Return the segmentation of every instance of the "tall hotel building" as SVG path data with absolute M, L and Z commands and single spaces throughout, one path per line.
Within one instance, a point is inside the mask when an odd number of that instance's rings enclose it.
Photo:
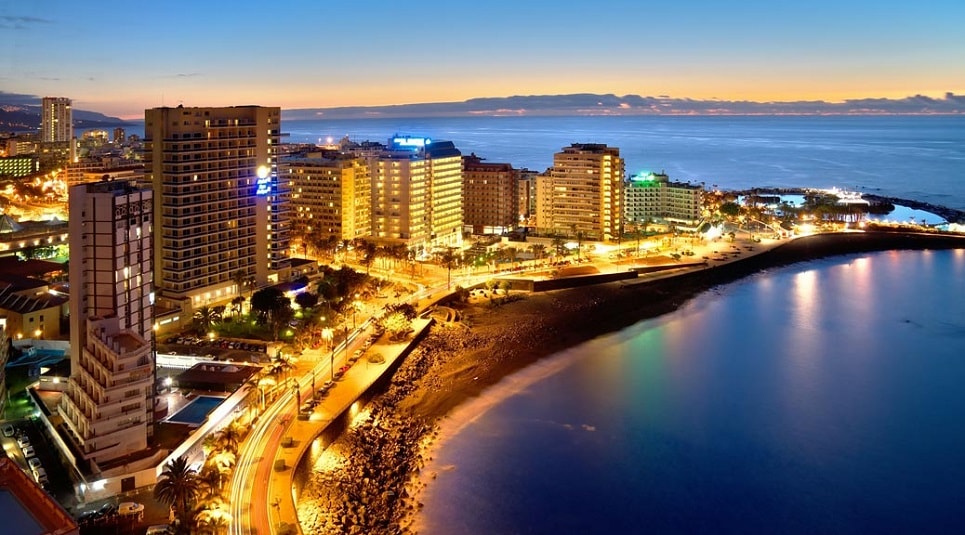
M 451 141 L 432 141 L 426 138 L 397 137 L 390 140 L 387 147 L 370 157 L 372 168 L 372 237 L 378 241 L 404 244 L 417 255 L 428 255 L 438 248 L 462 246 L 463 215 L 462 208 L 463 187 L 461 154 Z
M 159 288 L 158 303 L 166 311 L 178 311 L 179 323 L 188 324 L 196 308 L 229 300 L 244 291 L 235 281 L 237 272 L 255 280 L 258 287 L 289 279 L 289 190 L 287 180 L 278 174 L 277 152 L 280 139 L 280 108 L 253 106 L 213 108 L 154 108 L 145 111 L 145 173 L 155 192 L 155 212 L 158 216 L 155 244 L 155 279 Z
M 554 165 L 537 179 L 537 225 L 541 233 L 559 233 L 565 235 L 580 233 L 587 239 L 610 241 L 617 240 L 622 232 L 624 162 L 619 153 L 619 149 L 602 144 L 573 144 L 554 155 Z
M 153 272 L 152 259 L 153 195 L 150 189 L 136 187 L 127 181 L 106 181 L 72 186 L 69 191 L 70 279 L 70 341 L 71 375 L 59 409 L 70 439 L 80 456 L 96 467 L 147 448 L 153 405 L 154 368 L 153 337 Z
M 520 172 L 507 163 L 494 163 L 486 162 L 474 154 L 463 156 L 463 209 L 464 225 L 474 234 L 498 234 L 515 229 L 519 223 L 519 198 L 518 188 Z
M 303 236 L 313 235 L 334 236 L 341 240 L 349 240 L 368 237 L 371 233 L 371 178 L 369 162 L 363 157 L 334 150 L 324 150 L 295 155 L 281 160 L 281 168 L 290 181 L 291 191 L 291 218 L 292 230 Z
M 699 185 L 677 182 L 671 182 L 666 174 L 643 173 L 629 178 L 625 185 L 625 213 L 626 225 L 644 225 L 650 222 L 677 224 L 690 226 L 696 224 L 701 218 L 702 198 L 703 188 Z
M 73 130 L 71 100 L 64 97 L 42 97 L 41 130 L 42 130 L 41 141 L 45 143 L 58 142 L 70 142 L 73 137 Z

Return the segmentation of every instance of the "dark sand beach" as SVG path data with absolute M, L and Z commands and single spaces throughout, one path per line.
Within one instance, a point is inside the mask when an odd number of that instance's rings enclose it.
M 396 372 L 390 387 L 370 404 L 370 423 L 346 432 L 330 449 L 337 461 L 313 473 L 299 495 L 299 519 L 304 533 L 340 533 L 395 534 L 414 533 L 412 521 L 420 505 L 418 498 L 427 478 L 419 478 L 440 418 L 505 377 L 545 357 L 594 338 L 675 310 L 698 293 L 739 279 L 762 270 L 828 256 L 884 250 L 965 248 L 965 237 L 904 232 L 818 234 L 759 248 L 754 254 L 649 280 L 629 280 L 540 293 L 514 293 L 501 305 L 484 298 L 453 307 L 459 312 L 460 321 L 437 324 Z

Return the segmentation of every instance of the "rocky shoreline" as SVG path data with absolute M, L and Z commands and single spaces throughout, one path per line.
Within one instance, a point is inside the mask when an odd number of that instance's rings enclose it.
M 301 494 L 298 506 L 303 533 L 414 534 L 413 521 L 422 504 L 417 501 L 423 485 L 418 477 L 431 453 L 430 443 L 437 432 L 437 421 L 458 406 L 513 373 L 545 357 L 607 333 L 674 310 L 699 293 L 766 269 L 834 255 L 897 249 L 940 249 L 965 248 L 965 237 L 904 232 L 828 234 L 799 238 L 753 256 L 652 281 L 625 281 L 524 295 L 522 299 L 499 305 L 484 301 L 461 307 L 462 322 L 437 325 L 400 367 L 386 392 L 372 401 L 368 423 L 349 430 L 323 455 L 338 461 L 328 463 L 324 470 L 315 469 Z

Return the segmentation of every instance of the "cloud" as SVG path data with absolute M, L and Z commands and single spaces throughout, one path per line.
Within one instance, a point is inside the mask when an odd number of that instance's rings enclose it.
M 29 16 L 20 16 L 0 15 L 0 28 L 7 29 L 22 30 L 33 26 L 40 25 L 49 24 L 53 22 L 52 20 Z

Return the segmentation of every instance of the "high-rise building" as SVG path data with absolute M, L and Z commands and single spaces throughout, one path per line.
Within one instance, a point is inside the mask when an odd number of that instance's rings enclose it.
M 520 172 L 508 163 L 498 163 L 486 162 L 474 154 L 463 156 L 463 211 L 464 225 L 474 234 L 498 234 L 516 229 L 519 222 L 519 194 L 517 190 Z
M 626 225 L 644 225 L 650 222 L 692 225 L 701 219 L 701 200 L 703 189 L 700 185 L 670 181 L 668 175 L 661 173 L 642 173 L 631 177 L 626 181 L 624 192 Z
M 461 154 L 451 141 L 432 141 L 427 138 L 397 136 L 389 140 L 389 146 L 371 155 L 372 177 L 372 235 L 376 240 L 405 244 L 408 249 L 419 255 L 429 255 L 437 248 L 462 247 L 462 194 L 463 190 Z
M 291 221 L 293 233 L 303 236 L 334 237 L 340 241 L 368 237 L 371 233 L 371 179 L 368 160 L 360 156 L 335 150 L 324 150 L 305 153 L 281 159 L 282 174 L 289 178 L 291 190 Z
M 617 147 L 609 147 L 605 144 L 582 144 L 576 143 L 555 154 L 553 166 L 537 179 L 537 225 L 541 233 L 558 233 L 566 235 L 582 234 L 584 238 L 609 241 L 618 240 L 623 226 L 623 192 L 624 162 Z
M 41 127 L 42 132 L 41 141 L 45 143 L 56 142 L 70 142 L 73 136 L 73 128 L 71 102 L 70 98 L 60 97 L 43 97 L 42 102 Z
M 69 191 L 70 264 L 69 268 L 70 296 L 71 375 L 60 408 L 70 438 L 83 458 L 98 466 L 147 448 L 153 409 L 154 370 L 153 331 L 153 271 L 152 260 L 153 194 L 150 189 L 137 187 L 128 181 L 106 181 L 72 186 Z
M 145 177 L 153 182 L 157 218 L 155 246 L 155 279 L 159 290 L 158 303 L 166 310 L 180 310 L 182 326 L 191 320 L 194 309 L 211 303 L 226 302 L 244 290 L 237 282 L 239 273 L 245 279 L 254 278 L 257 287 L 287 281 L 290 273 L 289 250 L 289 214 L 290 192 L 286 178 L 278 174 L 277 152 L 280 139 L 280 108 L 255 106 L 211 108 L 179 108 L 152 108 L 145 112 Z

